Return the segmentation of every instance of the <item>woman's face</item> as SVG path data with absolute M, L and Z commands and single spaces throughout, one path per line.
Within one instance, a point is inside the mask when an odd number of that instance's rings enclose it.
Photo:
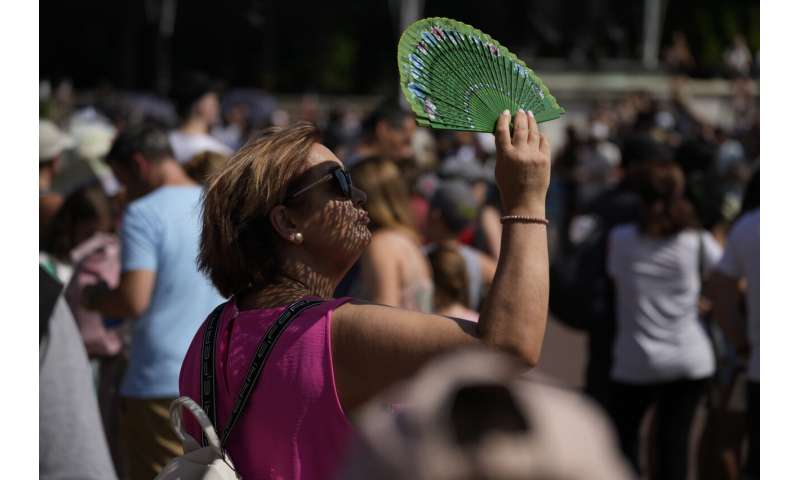
M 303 247 L 313 255 L 331 262 L 334 269 L 343 269 L 345 273 L 356 261 L 369 243 L 371 234 L 368 228 L 369 216 L 363 207 L 366 200 L 366 194 L 355 186 L 352 186 L 352 199 L 346 197 L 338 186 L 336 179 L 332 178 L 309 189 L 291 202 L 292 218 L 298 223 L 298 229 L 303 235 Z M 343 167 L 341 161 L 327 148 L 320 144 L 314 144 L 308 159 L 309 166 L 299 178 L 299 184 L 295 187 L 295 191 L 313 183 L 338 167 Z

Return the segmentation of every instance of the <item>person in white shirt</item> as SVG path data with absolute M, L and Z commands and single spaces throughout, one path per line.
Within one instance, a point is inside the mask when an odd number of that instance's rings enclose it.
M 734 225 L 729 235 L 724 253 L 710 282 L 710 290 L 714 307 L 713 316 L 737 350 L 745 358 L 749 357 L 747 370 L 748 384 L 747 395 L 749 452 L 745 468 L 748 478 L 758 478 L 760 461 L 760 423 L 759 418 L 760 400 L 760 208 L 757 207 L 743 215 Z M 741 280 L 745 281 L 746 320 L 741 317 L 738 300 Z
M 715 368 L 713 349 L 699 316 L 699 303 L 703 274 L 714 266 L 721 256 L 721 248 L 708 232 L 698 229 L 693 209 L 684 196 L 684 177 L 679 167 L 674 162 L 653 162 L 645 168 L 639 187 L 641 214 L 637 224 L 622 224 L 610 232 L 607 268 L 615 286 L 617 331 L 613 351 L 611 401 L 611 413 L 619 433 L 622 449 L 635 468 L 639 470 L 639 431 L 645 412 L 655 404 L 658 417 L 658 451 L 655 469 L 665 479 L 685 479 L 687 474 L 689 433 L 693 418 Z
M 179 128 L 169 133 L 169 142 L 177 161 L 183 164 L 199 153 L 208 151 L 228 156 L 232 154 L 232 149 L 209 133 L 212 127 L 219 122 L 220 110 L 220 101 L 214 85 L 203 74 L 193 74 L 180 83 L 178 92 L 175 96 L 176 105 L 183 121 Z

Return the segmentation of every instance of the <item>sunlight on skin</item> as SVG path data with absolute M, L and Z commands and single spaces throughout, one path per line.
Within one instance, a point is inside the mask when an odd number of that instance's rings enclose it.
M 362 254 L 373 236 L 369 229 L 369 217 L 363 207 L 366 195 L 353 185 L 353 200 L 344 198 L 332 179 L 308 190 L 290 207 L 292 220 L 304 239 L 300 245 L 284 244 L 279 270 L 287 282 L 279 282 L 260 292 L 256 292 L 242 303 L 244 308 L 277 306 L 290 303 L 298 298 L 311 294 L 330 299 L 336 285 Z M 327 148 L 320 144 L 314 144 L 308 157 L 306 170 L 297 177 L 303 183 L 295 188 L 310 184 L 327 174 L 336 167 L 342 167 L 342 162 Z

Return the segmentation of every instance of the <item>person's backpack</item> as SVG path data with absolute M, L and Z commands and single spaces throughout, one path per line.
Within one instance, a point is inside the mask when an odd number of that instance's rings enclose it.
M 303 311 L 323 302 L 320 301 L 301 300 L 290 305 L 267 331 L 262 339 L 239 392 L 229 419 L 220 439 L 215 428 L 216 410 L 216 388 L 214 371 L 216 338 L 218 321 L 225 304 L 218 306 L 209 317 L 204 334 L 202 352 L 202 371 L 201 394 L 202 407 L 190 398 L 185 396 L 176 399 L 169 408 L 174 430 L 183 444 L 185 454 L 176 458 L 166 465 L 155 480 L 233 480 L 241 478 L 224 448 L 233 427 L 243 413 L 248 399 L 254 388 L 269 355 L 281 334 L 294 318 Z M 203 436 L 200 444 L 185 431 L 181 417 L 183 408 L 187 409 L 199 423 Z

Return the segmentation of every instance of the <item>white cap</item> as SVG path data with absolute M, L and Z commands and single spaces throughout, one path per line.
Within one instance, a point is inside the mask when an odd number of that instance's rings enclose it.
M 40 163 L 52 159 L 60 154 L 64 151 L 72 148 L 76 145 L 73 138 L 60 130 L 54 123 L 48 120 L 40 119 L 39 134 L 39 145 Z

